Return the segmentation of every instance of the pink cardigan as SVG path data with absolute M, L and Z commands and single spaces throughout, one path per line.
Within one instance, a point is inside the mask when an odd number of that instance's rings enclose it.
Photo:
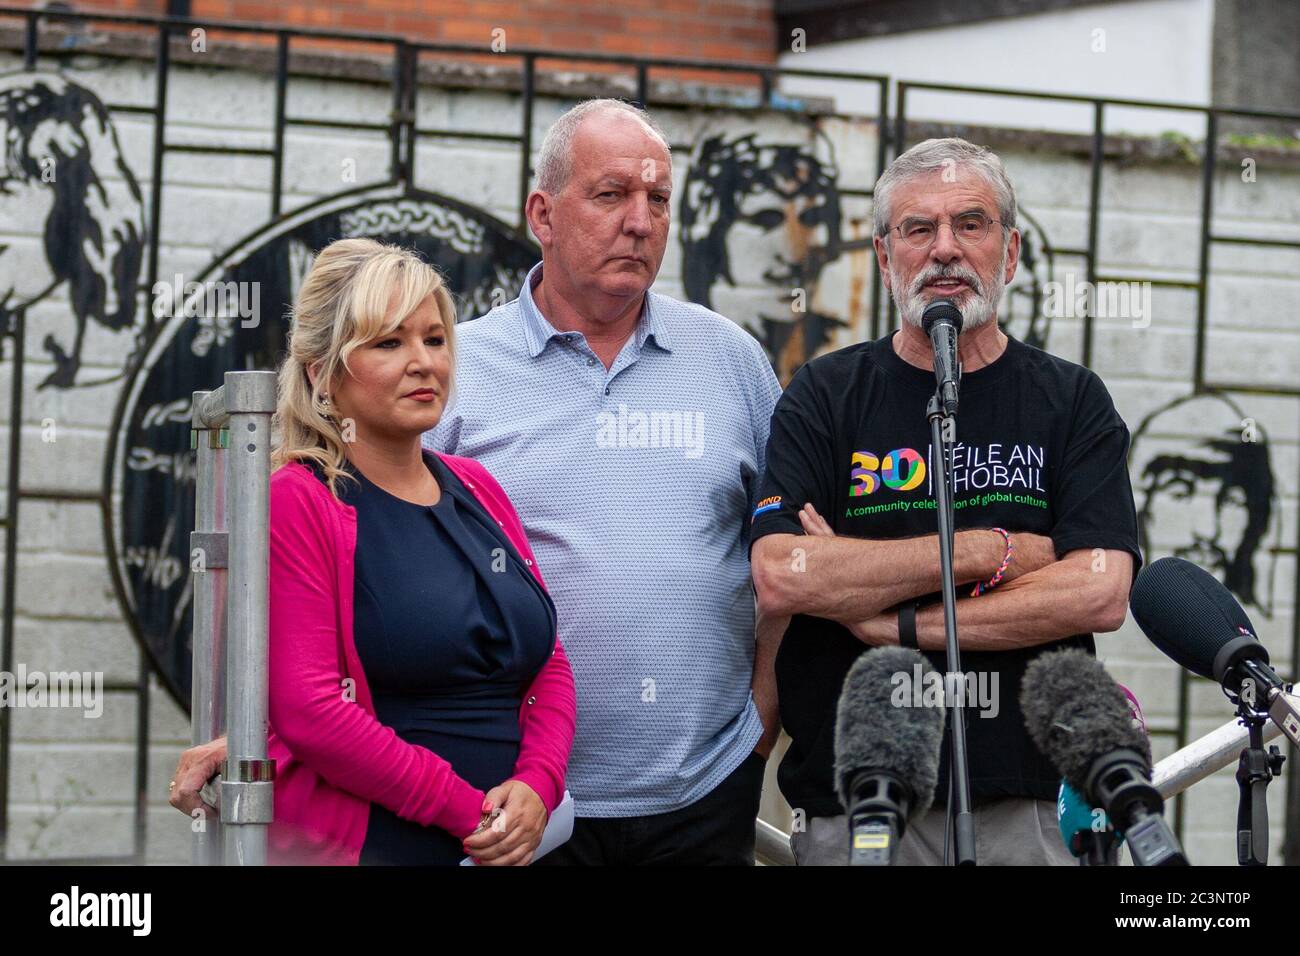
M 357 864 L 364 840 L 372 801 L 407 819 L 465 837 L 478 826 L 485 794 L 456 774 L 449 763 L 427 749 L 405 742 L 376 718 L 369 688 L 358 658 L 353 636 L 353 598 L 356 510 L 337 500 L 307 466 L 290 462 L 270 478 L 269 609 L 269 756 L 278 762 L 274 791 L 274 820 L 269 833 L 269 862 L 304 864 Z M 531 683 L 520 706 L 521 746 L 513 777 L 529 784 L 552 813 L 563 796 L 565 771 L 575 726 L 575 694 L 571 670 L 557 636 L 553 654 Z M 438 455 L 498 523 L 544 587 L 520 522 L 505 492 L 481 465 L 471 459 Z

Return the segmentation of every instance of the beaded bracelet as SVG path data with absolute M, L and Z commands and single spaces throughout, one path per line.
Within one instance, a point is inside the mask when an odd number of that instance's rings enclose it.
M 1001 563 L 992 576 L 987 582 L 976 584 L 971 593 L 971 597 L 977 597 L 997 586 L 1001 581 L 1010 563 L 1013 550 L 1010 534 L 1004 529 L 996 527 L 989 529 L 1002 535 L 1006 543 L 1006 551 Z

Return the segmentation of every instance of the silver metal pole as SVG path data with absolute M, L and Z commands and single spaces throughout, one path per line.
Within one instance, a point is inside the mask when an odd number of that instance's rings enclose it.
M 221 808 L 227 865 L 266 865 L 268 827 L 272 819 L 274 764 L 267 759 L 268 695 L 268 652 L 269 488 L 271 418 L 276 402 L 276 373 L 267 371 L 226 372 L 224 409 L 229 416 L 229 446 L 227 456 L 227 503 L 230 528 L 227 690 L 228 756 L 221 788 Z
M 1234 719 L 1159 762 L 1153 767 L 1153 783 L 1162 796 L 1167 799 L 1189 788 L 1196 783 L 1238 760 L 1241 750 L 1248 745 L 1249 738 L 1247 729 Z M 1263 739 L 1266 744 L 1282 734 L 1281 728 L 1270 721 L 1263 726 Z
M 207 426 L 197 413 L 204 398 L 212 393 L 195 391 L 192 403 L 192 445 L 196 451 L 196 519 L 190 542 L 191 568 L 193 575 L 192 684 L 191 691 L 192 745 L 204 744 L 221 735 L 224 727 L 225 699 L 225 617 L 227 574 L 227 545 L 225 510 L 224 430 Z M 222 856 L 222 840 L 220 820 L 204 818 L 199 824 L 192 823 L 191 861 L 195 865 L 220 865 Z
M 790 835 L 761 819 L 756 819 L 756 835 L 755 856 L 757 864 L 772 866 L 794 866 L 795 862 L 790 843 Z

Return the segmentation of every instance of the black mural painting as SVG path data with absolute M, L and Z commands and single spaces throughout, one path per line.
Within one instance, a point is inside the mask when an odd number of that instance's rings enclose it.
M 0 243 L 0 332 L 10 332 L 32 305 L 63 289 L 72 307 L 64 320 L 37 334 L 54 368 L 37 386 L 63 388 L 90 384 L 83 367 L 85 335 L 91 327 L 132 336 L 129 359 L 112 377 L 128 377 L 118 405 L 106 472 L 113 501 L 113 566 L 130 622 L 170 692 L 188 707 L 190 675 L 190 534 L 194 519 L 194 463 L 189 427 L 191 392 L 217 387 L 228 369 L 274 369 L 283 355 L 290 304 L 317 251 L 333 239 L 363 235 L 417 249 L 446 274 L 463 318 L 477 316 L 515 295 L 539 252 L 526 237 L 481 211 L 447 198 L 387 185 L 320 201 L 268 225 L 193 278 L 206 284 L 235 284 L 254 298 L 258 321 L 250 324 L 237 308 L 158 314 L 156 327 L 138 290 L 146 238 L 140 189 L 123 156 L 108 110 L 92 92 L 58 75 L 28 72 L 0 78 L 0 113 L 6 157 L 0 216 L 8 234 L 42 237 L 39 242 Z M 870 230 L 845 216 L 833 148 L 826 136 L 813 125 L 774 144 L 751 130 L 702 134 L 692 150 L 678 211 L 683 283 L 687 298 L 712 308 L 723 286 L 752 292 L 751 305 L 728 316 L 757 336 L 784 382 L 812 355 L 841 345 L 866 313 L 859 282 L 845 302 L 829 301 L 827 269 L 850 254 L 867 254 L 853 266 L 873 269 Z M 1172 550 L 1213 570 L 1244 603 L 1271 615 L 1275 551 L 1265 541 L 1280 525 L 1268 442 L 1261 429 L 1243 441 L 1244 415 L 1226 396 L 1202 395 L 1174 401 L 1148 417 L 1136 431 L 1130 463 L 1141 510 L 1143 543 L 1152 558 L 1151 538 L 1179 538 Z M 1022 209 L 1022 264 L 999 310 L 1008 332 L 1041 349 L 1049 345 L 1042 287 L 1052 278 L 1052 245 Z M 795 288 L 804 292 L 803 309 L 791 307 Z
M 65 388 L 114 380 L 86 381 L 80 374 L 84 336 L 90 321 L 115 332 L 143 332 L 146 313 L 137 308 L 137 288 L 145 243 L 142 199 L 136 180 L 125 162 L 107 109 L 92 92 L 55 74 L 24 72 L 0 77 L 0 123 L 3 129 L 5 157 L 0 194 L 0 217 L 13 232 L 41 235 L 40 244 L 18 243 L 0 245 L 0 330 L 7 330 L 26 309 L 65 284 L 74 320 L 72 328 L 46 333 L 41 344 L 56 367 L 37 387 Z
M 816 289 L 822 270 L 842 254 L 842 217 L 836 171 L 828 142 L 818 134 L 821 159 L 807 144 L 760 144 L 755 133 L 729 138 L 720 135 L 706 137 L 693 149 L 679 210 L 683 287 L 688 299 L 712 308 L 712 289 L 720 281 L 733 285 L 766 283 L 772 289 L 770 308 L 754 316 L 729 316 L 753 331 L 778 370 L 791 374 L 798 365 L 822 348 L 846 322 L 844 318 L 816 310 Z M 805 290 L 804 309 L 793 308 L 793 289 Z
M 771 294 L 755 314 L 727 316 L 750 330 L 762 344 L 780 380 L 786 384 L 801 365 L 819 352 L 843 344 L 841 332 L 852 325 L 854 305 L 846 301 L 841 309 L 828 308 L 818 293 L 826 268 L 854 249 L 870 249 L 872 239 L 847 237 L 833 147 L 825 135 L 810 126 L 806 142 L 764 143 L 756 133 L 704 136 L 694 145 L 678 211 L 684 293 L 689 300 L 716 309 L 714 290 L 722 283 L 733 288 L 770 286 Z M 1021 265 L 999 308 L 999 321 L 1010 334 L 1035 347 L 1047 348 L 1048 320 L 1043 312 L 1044 290 L 1053 261 L 1041 229 L 1023 211 Z M 795 307 L 795 289 L 803 290 L 802 308 Z
M 195 516 L 194 454 L 190 449 L 190 408 L 193 391 L 218 388 L 227 370 L 275 369 L 284 354 L 290 305 L 316 253 L 334 239 L 364 236 L 418 250 L 446 276 L 462 318 L 477 316 L 516 296 L 529 267 L 540 257 L 534 248 L 506 225 L 457 202 L 426 193 L 403 193 L 396 186 L 323 201 L 289 216 L 238 246 L 197 281 L 204 283 L 258 283 L 256 326 L 232 309 L 186 317 L 181 310 L 165 324 L 124 396 L 119 412 L 113 476 L 121 500 L 115 529 L 119 559 L 118 573 L 131 605 L 127 610 L 165 682 L 184 707 L 189 704 L 191 603 L 189 540 Z
M 1262 427 L 1223 394 L 1207 393 L 1180 398 L 1147 415 L 1135 433 L 1129 463 L 1139 510 L 1141 545 L 1148 561 L 1170 554 L 1189 560 L 1216 575 L 1241 602 L 1271 618 L 1273 610 L 1273 579 L 1277 555 L 1266 539 L 1281 528 L 1277 520 L 1278 498 L 1268 438 Z M 1188 446 L 1188 433 L 1201 435 Z

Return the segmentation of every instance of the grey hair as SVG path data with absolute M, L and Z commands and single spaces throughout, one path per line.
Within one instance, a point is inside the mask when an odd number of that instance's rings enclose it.
M 659 139 L 671 158 L 671 151 L 665 134 L 645 110 L 623 101 L 610 98 L 584 100 L 568 110 L 551 126 L 543 140 L 538 156 L 536 188 L 554 195 L 563 189 L 572 172 L 571 156 L 573 139 L 582 122 L 596 112 L 617 111 L 626 113 L 641 121 L 654 136 Z
M 874 193 L 874 235 L 884 238 L 889 231 L 892 214 L 892 194 L 898 185 L 927 174 L 952 167 L 961 167 L 978 175 L 992 188 L 998 208 L 998 219 L 1008 229 L 1016 227 L 1017 207 L 1015 190 L 998 156 L 987 148 L 956 137 L 926 140 L 905 151 L 892 162 L 876 182 Z

